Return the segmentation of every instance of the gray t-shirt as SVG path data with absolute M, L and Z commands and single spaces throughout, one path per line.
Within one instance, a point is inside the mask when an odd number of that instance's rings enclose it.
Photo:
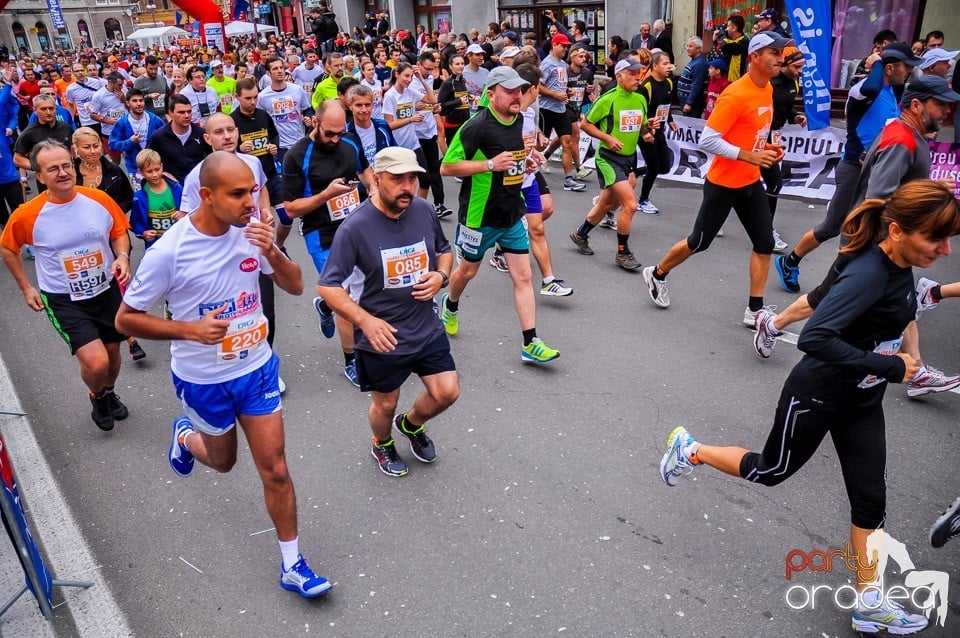
M 464 69 L 462 75 L 469 95 L 474 98 L 482 95 L 483 91 L 489 71 L 485 68 L 480 66 L 475 73 L 468 64 Z
M 387 322 L 396 329 L 397 344 L 391 355 L 415 354 L 443 333 L 443 327 L 434 311 L 432 300 L 418 301 L 412 297 L 413 287 L 426 273 L 437 269 L 436 255 L 449 253 L 451 249 L 438 220 L 433 205 L 415 196 L 410 206 L 398 220 L 390 219 L 368 199 L 343 222 L 335 234 L 328 259 L 319 279 L 319 286 L 340 287 L 357 269 L 364 280 L 358 304 L 367 312 Z M 376 352 L 359 328 L 355 328 L 356 349 Z
M 133 87 L 143 91 L 145 95 L 145 109 L 165 120 L 166 112 L 166 98 L 169 91 L 169 87 L 163 75 L 158 73 L 156 77 L 152 79 L 145 75 L 138 77 L 134 82 Z M 154 93 L 158 93 L 160 97 L 154 98 L 146 97 Z
M 543 76 L 542 83 L 546 88 L 553 92 L 565 94 L 567 90 L 567 64 L 562 60 L 558 60 L 552 55 L 547 55 L 541 63 L 540 68 Z M 554 112 L 562 113 L 566 111 L 566 105 L 562 102 L 553 98 L 549 98 L 541 94 L 538 99 L 541 108 Z

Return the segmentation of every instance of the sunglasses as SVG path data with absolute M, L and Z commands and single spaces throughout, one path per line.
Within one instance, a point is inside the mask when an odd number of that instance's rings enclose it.
M 327 138 L 333 138 L 342 137 L 346 132 L 345 130 L 335 131 L 327 131 L 321 127 L 320 130 L 323 136 Z

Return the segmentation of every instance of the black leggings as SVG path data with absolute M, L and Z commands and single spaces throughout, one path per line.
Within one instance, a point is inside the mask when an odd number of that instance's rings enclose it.
M 9 220 L 10 214 L 19 206 L 24 203 L 24 196 L 23 189 L 19 180 L 0 185 L 0 224 L 6 225 Z M 1 139 L 0 143 L 5 143 Z
M 739 188 L 721 187 L 705 179 L 703 190 L 703 198 L 693 230 L 687 239 L 688 247 L 695 253 L 707 250 L 728 217 L 731 209 L 735 210 L 753 245 L 753 252 L 763 255 L 769 255 L 773 253 L 772 219 L 769 212 L 766 194 L 759 180 L 752 184 Z
M 750 452 L 741 459 L 740 474 L 746 480 L 768 486 L 777 485 L 790 477 L 812 457 L 829 431 L 839 459 L 851 509 L 851 521 L 855 526 L 866 529 L 875 529 L 884 526 L 886 498 L 885 472 L 886 464 L 885 422 L 881 401 L 877 401 L 875 405 L 857 410 L 830 411 L 819 405 L 792 395 L 789 380 L 781 393 L 772 430 L 761 453 Z
M 783 185 L 781 164 L 778 162 L 773 164 L 768 168 L 761 168 L 761 176 L 766 188 L 767 195 L 771 218 L 775 216 L 778 201 L 778 197 Z
M 651 190 L 658 175 L 668 172 L 671 164 L 671 158 L 665 134 L 659 132 L 655 135 L 652 143 L 641 142 L 639 146 L 646 165 L 646 170 L 642 183 L 640 201 L 648 201 Z
M 427 175 L 419 174 L 420 187 L 423 188 L 431 187 L 433 195 L 434 204 L 438 206 L 444 204 L 444 191 L 442 178 L 440 173 L 441 159 L 439 152 L 439 148 L 436 135 L 432 138 L 419 140 L 421 147 L 424 160 L 423 168 L 427 169 Z
M 822 243 L 839 235 L 843 222 L 852 209 L 861 171 L 861 166 L 842 161 L 837 164 L 835 172 L 835 193 L 828 205 L 826 215 L 823 221 L 812 230 L 817 243 Z

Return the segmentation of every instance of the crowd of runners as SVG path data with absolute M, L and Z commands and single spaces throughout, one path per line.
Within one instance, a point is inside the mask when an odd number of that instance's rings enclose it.
M 712 244 L 733 210 L 750 238 L 749 283 L 743 317 L 758 355 L 769 359 L 788 324 L 807 319 L 797 344 L 803 356 L 786 381 L 763 451 L 703 444 L 681 426 L 670 433 L 659 473 L 668 487 L 702 464 L 762 485 L 778 485 L 802 467 L 829 432 L 838 452 L 851 507 L 850 544 L 865 553 L 867 535 L 886 524 L 883 398 L 887 383 L 905 383 L 910 398 L 957 388 L 960 380 L 927 364 L 919 352 L 919 318 L 946 298 L 960 295 L 960 283 L 941 283 L 913 274 L 951 252 L 950 239 L 960 232 L 960 207 L 952 180 L 931 181 L 929 146 L 950 106 L 960 100 L 937 65 L 946 54 L 936 45 L 918 51 L 883 34 L 847 104 L 847 145 L 827 214 L 791 251 L 772 225 L 781 183 L 781 128 L 807 122 L 795 105 L 805 57 L 781 28 L 758 28 L 746 39 L 741 16 L 732 16 L 709 64 L 699 37 L 686 42 L 691 61 L 674 87 L 672 50 L 659 49 L 648 30 L 633 49 L 618 37 L 603 68 L 596 68 L 582 39 L 584 25 L 553 24 L 546 43 L 490 24 L 487 41 L 396 33 L 397 45 L 370 37 L 352 54 L 277 42 L 243 55 L 202 52 L 182 74 L 169 51 L 99 60 L 81 52 L 55 62 L 58 78 L 29 97 L 33 121 L 13 122 L 12 147 L 0 141 L 0 179 L 6 212 L 0 250 L 30 309 L 45 313 L 78 361 L 97 428 L 108 432 L 131 413 L 115 391 L 125 341 L 134 360 L 148 356 L 136 339 L 169 341 L 174 388 L 184 413 L 172 422 L 169 461 L 176 474 L 189 477 L 196 461 L 225 473 L 237 463 L 237 422 L 246 435 L 280 544 L 280 585 L 309 597 L 325 594 L 332 584 L 311 570 L 299 549 L 295 492 L 285 460 L 280 360 L 275 353 L 275 288 L 296 297 L 314 288 L 319 331 L 328 339 L 338 336 L 346 382 L 370 395 L 371 454 L 381 472 L 397 478 L 409 472 L 393 433 L 421 463 L 433 463 L 440 453 L 425 426 L 456 402 L 461 389 L 450 339 L 463 327 L 475 336 L 464 292 L 486 263 L 509 275 L 517 318 L 519 358 L 530 365 L 560 365 L 560 350 L 539 336 L 536 295 L 567 298 L 575 292 L 554 267 L 594 253 L 589 236 L 598 227 L 616 232 L 615 266 L 641 272 L 639 292 L 662 310 L 672 306 L 667 275 Z M 699 146 L 713 156 L 692 230 L 657 261 L 643 268 L 631 227 L 635 213 L 658 214 L 651 192 L 669 162 L 665 132 L 675 113 L 696 116 L 709 112 Z M 840 234 L 840 252 L 822 281 L 778 315 L 763 300 L 771 270 L 788 292 L 800 293 L 799 262 L 810 250 Z M 857 630 L 911 633 L 926 626 L 927 618 L 867 594 L 852 613 Z M 559 150 L 563 189 L 584 198 L 564 249 L 549 246 L 544 226 L 555 212 L 548 159 Z M 46 62 L 5 61 L 2 103 Z M 960 532 L 959 500 L 930 532 L 935 547 Z M 594 137 L 598 195 L 592 198 L 577 138 Z M 286 251 L 295 228 L 313 263 L 297 264 Z M 424 389 L 402 409 L 399 389 L 414 373 Z M 455 178 L 459 192 L 455 211 L 447 207 L 443 177 Z M 711 95 L 707 67 L 729 84 Z M 35 260 L 36 278 L 28 277 L 23 258 Z M 31 173 L 39 194 L 25 201 Z M 137 268 L 130 264 L 133 250 L 143 251 Z M 763 12 L 757 26 L 776 22 Z

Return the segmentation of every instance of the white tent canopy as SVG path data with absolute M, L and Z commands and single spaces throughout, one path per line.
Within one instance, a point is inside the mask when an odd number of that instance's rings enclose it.
M 244 35 L 253 34 L 254 30 L 254 26 L 252 23 L 243 21 L 234 21 L 226 24 L 225 30 L 226 36 L 230 37 Z M 278 32 L 277 27 L 269 25 L 257 24 L 257 33 L 270 32 Z
M 164 26 L 160 27 L 151 27 L 138 29 L 129 35 L 126 39 L 135 40 L 141 47 L 160 46 L 167 46 L 171 44 L 173 39 L 179 37 L 188 37 L 189 33 L 183 29 L 175 26 Z

